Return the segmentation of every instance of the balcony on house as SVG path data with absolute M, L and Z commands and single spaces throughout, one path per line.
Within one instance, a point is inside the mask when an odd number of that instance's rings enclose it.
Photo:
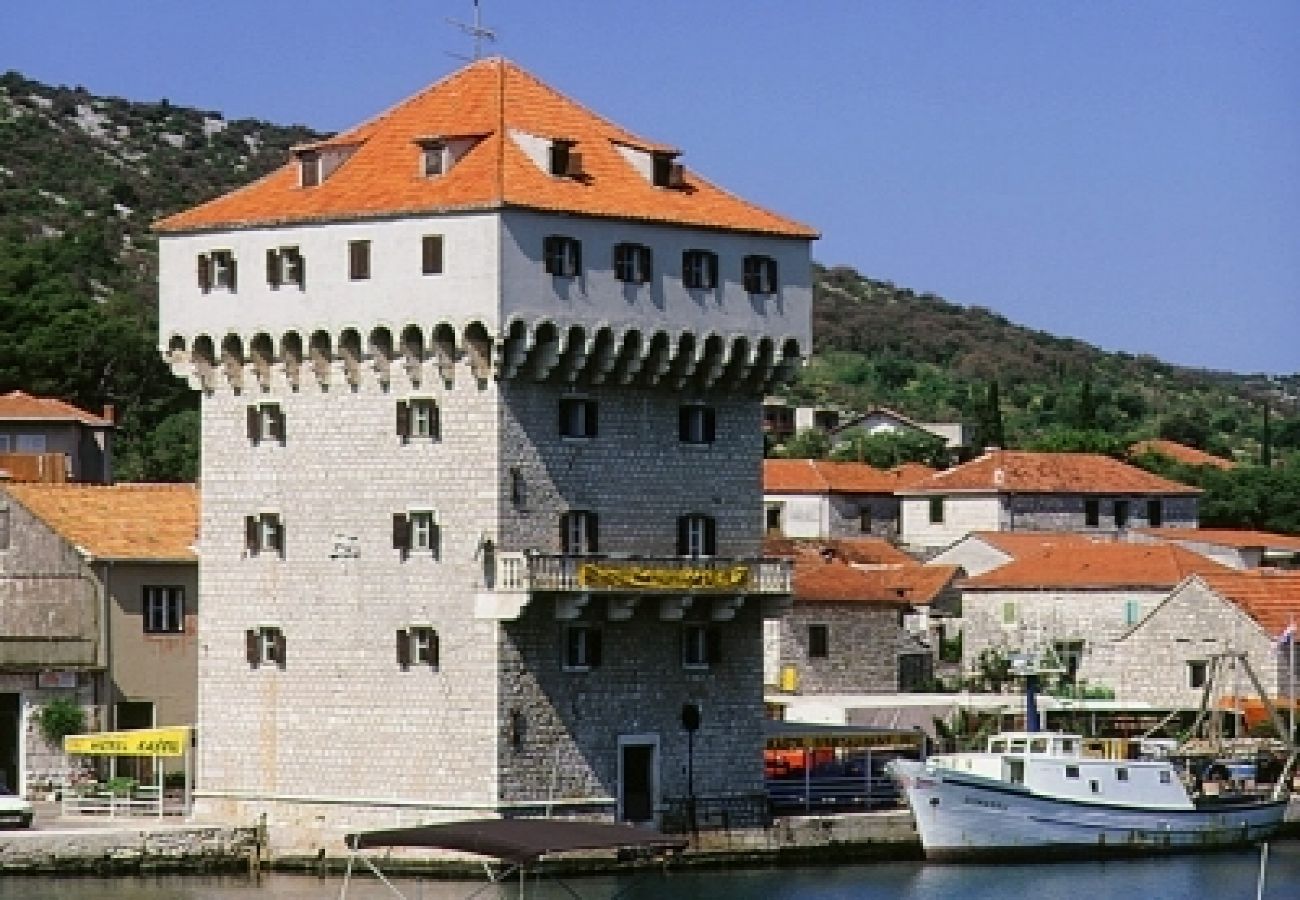
M 17 452 L 0 453 L 0 481 L 61 484 L 67 482 L 70 468 L 69 458 L 63 453 L 47 452 L 39 453 Z

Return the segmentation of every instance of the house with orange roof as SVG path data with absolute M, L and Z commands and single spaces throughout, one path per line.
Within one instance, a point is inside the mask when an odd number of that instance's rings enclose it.
M 196 548 L 199 500 L 194 484 L 136 484 L 100 485 L 17 483 L 0 486 L 0 620 L 0 720 L 20 727 L 0 730 L 0 771 L 11 786 L 62 778 L 70 765 L 61 748 L 47 745 L 33 724 L 42 707 L 56 697 L 77 701 L 87 713 L 87 730 L 193 724 L 196 712 L 198 576 Z M 148 761 L 119 760 L 118 774 L 143 776 Z
M 871 536 L 894 539 L 898 533 L 899 501 L 895 494 L 900 488 L 929 478 L 935 471 L 919 464 L 908 464 L 889 470 L 882 470 L 865 463 L 806 459 L 765 459 L 763 463 L 764 527 L 766 535 L 805 539 Z
M 327 846 L 348 830 L 391 825 L 396 797 L 410 822 L 564 809 L 571 814 L 646 823 L 685 806 L 688 790 L 743 805 L 762 789 L 762 622 L 785 607 L 792 582 L 789 562 L 762 558 L 761 404 L 811 352 L 811 245 L 815 230 L 729 192 L 688 166 L 675 146 L 636 135 L 505 59 L 476 60 L 356 127 L 303 147 L 266 178 L 159 221 L 159 350 L 202 397 L 202 587 L 197 814 L 237 822 L 266 814 L 273 835 L 298 847 Z M 681 723 L 684 706 L 701 714 L 691 745 Z M 694 746 L 694 784 L 685 777 L 688 746 Z
M 963 635 L 963 664 L 970 670 L 986 649 L 1006 656 L 1017 651 L 1037 652 L 1052 649 L 1066 666 L 1066 679 L 1075 678 L 1086 655 L 1098 644 L 1114 640 L 1144 618 L 1191 574 L 1227 574 L 1233 570 L 1176 545 L 1067 541 L 1019 558 L 961 582 L 961 624 Z
M 1128 539 L 1137 542 L 1162 542 L 1175 543 L 1236 569 L 1251 569 L 1265 567 L 1287 569 L 1300 569 L 1300 536 L 1278 534 L 1247 529 L 1199 528 L 1189 529 L 1169 528 L 1165 529 L 1135 529 L 1129 533 Z
M 1129 628 L 1109 641 L 1099 642 L 1080 668 L 1080 676 L 1115 687 L 1118 699 L 1141 701 L 1189 710 L 1198 710 L 1213 666 L 1225 665 L 1214 696 L 1234 707 L 1237 700 L 1254 700 L 1257 719 L 1259 702 L 1246 673 L 1229 662 L 1215 663 L 1216 654 L 1243 653 L 1271 701 L 1281 709 L 1295 705 L 1291 680 L 1291 652 L 1297 652 L 1293 642 L 1278 640 L 1294 623 L 1300 629 L 1300 572 L 1261 570 L 1204 572 L 1188 575 L 1165 598 Z
M 102 415 L 95 415 L 58 399 L 37 397 L 15 390 L 0 396 L 0 481 L 61 483 L 68 480 L 89 483 L 110 483 L 112 479 L 112 438 L 115 429 L 112 406 L 106 406 Z
M 1166 439 L 1158 438 L 1139 441 L 1129 447 L 1128 454 L 1130 458 L 1136 458 L 1146 454 L 1153 454 L 1189 466 L 1207 466 L 1224 470 L 1235 469 L 1237 464 L 1233 461 L 1213 455 L 1197 448 Z
M 967 576 L 978 576 L 1025 556 L 1035 554 L 1051 548 L 1078 543 L 1094 543 L 1108 539 L 1106 537 L 1088 533 L 1035 531 L 982 531 L 969 534 L 927 560 L 927 564 L 959 566 Z
M 1199 490 L 1099 454 L 994 450 L 966 463 L 938 473 L 925 480 L 899 489 L 902 543 L 927 553 L 949 546 L 967 534 L 978 531 L 1071 531 L 1115 535 L 1136 527 L 1197 527 Z

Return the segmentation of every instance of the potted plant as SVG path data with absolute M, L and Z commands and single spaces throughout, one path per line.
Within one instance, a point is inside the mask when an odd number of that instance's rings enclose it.
M 83 708 L 73 700 L 65 697 L 59 697 L 50 701 L 39 712 L 39 726 L 45 739 L 50 745 L 61 749 L 64 737 L 84 731 L 86 718 Z

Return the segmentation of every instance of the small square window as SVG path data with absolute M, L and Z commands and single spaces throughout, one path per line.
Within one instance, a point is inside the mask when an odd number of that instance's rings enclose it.
M 682 279 L 684 287 L 691 289 L 711 290 L 717 287 L 718 281 L 718 255 L 708 250 L 688 250 L 683 253 L 682 270 Z
M 398 513 L 393 515 L 393 548 L 401 551 L 403 558 L 416 554 L 437 557 L 439 552 L 439 529 L 436 513 L 431 510 L 410 510 L 405 513 Z
M 652 280 L 652 251 L 648 246 L 632 243 L 621 243 L 614 246 L 614 271 L 616 279 L 623 282 L 638 284 L 647 283 Z
M 689 624 L 684 627 L 682 634 L 682 660 L 684 668 L 708 668 L 719 663 L 722 657 L 721 640 L 722 634 L 718 627 L 699 624 Z
M 576 277 L 582 273 L 581 253 L 581 242 L 574 238 L 560 235 L 550 235 L 544 239 L 544 264 L 547 274 L 562 277 Z
M 425 626 L 414 626 L 407 629 L 399 629 L 396 633 L 396 642 L 397 662 L 404 670 L 414 666 L 425 666 L 436 670 L 440 664 L 440 645 L 438 633 L 434 628 Z
M 600 667 L 602 660 L 602 633 L 599 628 L 588 625 L 571 625 L 564 628 L 562 633 L 563 649 L 562 667 L 567 671 L 587 671 Z
M 236 291 L 237 277 L 237 262 L 231 250 L 216 250 L 197 256 L 197 278 L 200 289 L 205 293 L 215 289 L 222 289 L 232 292 Z
M 371 276 L 371 242 L 367 240 L 348 241 L 349 275 L 352 280 L 368 280 Z
M 743 281 L 746 292 L 753 294 L 769 294 L 774 293 L 778 290 L 777 263 L 773 258 L 767 256 L 751 255 L 743 258 Z
M 593 438 L 597 436 L 598 428 L 597 403 L 593 400 L 582 398 L 562 398 L 559 402 L 559 433 L 562 437 L 575 438 Z
M 448 169 L 448 156 L 446 144 L 441 141 L 426 141 L 421 143 L 422 155 L 422 172 L 425 177 L 435 177 L 445 174 Z
M 1129 780 L 1129 770 L 1123 767 L 1119 767 L 1115 769 L 1116 780 L 1125 782 Z
M 810 659 L 824 659 L 829 657 L 829 627 L 824 624 L 813 624 L 808 626 L 808 655 Z
M 184 588 L 177 586 L 145 586 L 143 598 L 143 632 L 153 634 L 178 634 L 184 632 Z
M 444 239 L 442 235 L 424 235 L 421 243 L 422 253 L 422 274 L 429 275 L 442 274 L 444 270 Z
M 297 246 L 267 249 L 266 262 L 267 284 L 276 290 L 283 285 L 295 285 L 301 289 L 305 287 L 305 260 Z
M 716 437 L 716 412 L 712 407 L 696 404 L 689 404 L 679 407 L 679 438 L 682 443 L 695 444 L 712 444 Z
M 1080 776 L 1080 768 L 1076 765 L 1067 765 L 1065 768 L 1065 777 L 1069 779 L 1078 779 Z
M 273 626 L 262 626 L 246 631 L 246 657 L 249 664 L 255 669 L 263 665 L 274 665 L 282 669 L 287 665 L 287 644 L 283 629 Z
M 396 403 L 396 433 L 403 443 L 408 443 L 414 440 L 438 440 L 440 436 L 440 415 L 437 402 L 430 398 L 413 398 Z
M 247 435 L 250 442 L 256 446 L 266 441 L 272 441 L 284 446 L 286 439 L 285 416 L 279 404 L 271 402 L 249 405 L 246 410 L 247 426 Z
M 1188 682 L 1188 687 L 1194 689 L 1204 688 L 1207 680 L 1208 672 L 1208 665 L 1207 661 L 1201 660 L 1192 660 L 1187 662 Z
M 263 513 L 245 517 L 245 547 L 249 557 L 269 553 L 274 553 L 282 557 L 284 556 L 284 527 L 279 513 Z

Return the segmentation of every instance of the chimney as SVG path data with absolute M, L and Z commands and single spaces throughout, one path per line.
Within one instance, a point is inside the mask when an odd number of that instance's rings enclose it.
M 115 406 L 110 403 L 105 403 L 103 406 L 103 410 L 102 417 L 111 424 L 115 424 Z

